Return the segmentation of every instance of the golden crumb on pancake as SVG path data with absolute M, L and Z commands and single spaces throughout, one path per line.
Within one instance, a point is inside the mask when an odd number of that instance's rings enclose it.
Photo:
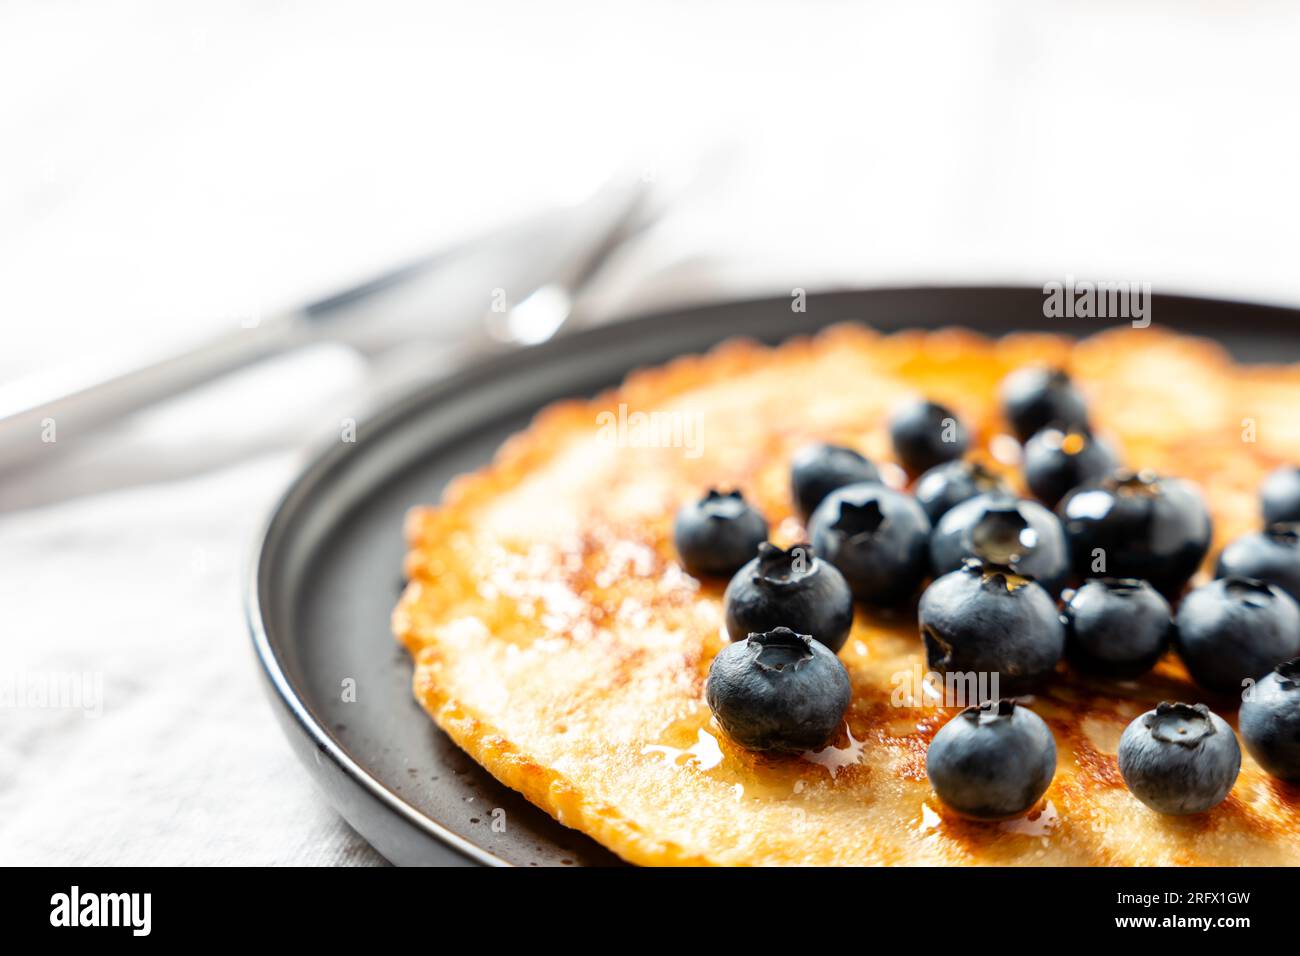
M 415 508 L 408 517 L 407 587 L 393 615 L 394 631 L 416 660 L 414 693 L 442 729 L 490 772 L 566 825 L 584 831 L 629 861 L 644 864 L 1300 864 L 1300 789 L 1266 777 L 1248 756 L 1230 799 L 1211 812 L 1191 819 L 1165 818 L 1138 804 L 1119 779 L 1114 752 L 1125 723 L 1160 699 L 1202 700 L 1172 656 L 1139 683 L 1106 685 L 1063 673 L 1030 704 L 1051 726 L 1059 747 L 1058 772 L 1041 805 L 1026 818 L 993 825 L 958 820 L 934 799 L 923 772 L 927 741 L 955 711 L 929 706 L 919 679 L 926 666 L 913 615 L 859 612 L 841 657 L 850 671 L 854 692 L 846 726 L 828 749 L 802 757 L 767 757 L 739 749 L 714 725 L 702 692 L 709 665 L 721 645 L 722 582 L 699 582 L 679 568 L 671 543 L 671 518 L 679 504 L 711 486 L 740 488 L 769 518 L 777 544 L 791 545 L 805 535 L 789 499 L 788 466 L 793 450 L 813 439 L 849 444 L 880 463 L 893 460 L 884 421 L 894 403 L 923 394 L 953 408 L 971 426 L 973 450 L 1021 488 L 997 412 L 997 385 L 1008 371 L 1026 364 L 1063 364 L 1087 393 L 1096 425 L 1130 464 L 1191 478 L 1200 485 L 1215 517 L 1215 546 L 1258 525 L 1256 489 L 1264 474 L 1300 448 L 1300 366 L 1236 366 L 1218 345 L 1152 328 L 1109 331 L 1082 341 L 1034 333 L 993 340 L 959 329 L 884 335 L 848 324 L 771 349 L 744 340 L 632 374 L 621 387 L 592 399 L 555 403 L 504 445 L 490 466 L 452 482 L 440 507 Z M 633 415 L 657 413 L 656 426 L 637 432 Z

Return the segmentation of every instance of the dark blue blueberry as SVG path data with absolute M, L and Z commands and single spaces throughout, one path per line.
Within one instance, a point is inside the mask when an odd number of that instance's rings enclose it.
M 1293 659 L 1279 666 L 1258 681 L 1245 696 L 1239 712 L 1239 726 L 1246 748 L 1265 771 L 1281 779 L 1300 782 L 1300 659 Z
M 896 605 L 910 600 L 928 573 L 927 543 L 930 530 L 928 518 L 913 498 L 878 483 L 849 485 L 830 494 L 815 511 L 808 525 L 814 551 L 839 568 L 856 599 L 876 605 Z
M 726 493 L 710 490 L 703 499 L 685 505 L 678 511 L 674 525 L 674 542 L 685 569 L 695 576 L 729 576 L 754 557 L 757 546 L 767 540 L 768 526 L 763 516 L 743 499 L 739 490 Z
M 1183 600 L 1176 617 L 1175 646 L 1189 673 L 1198 684 L 1208 689 L 1225 693 L 1239 693 L 1246 681 L 1258 679 L 1281 662 L 1300 655 L 1300 608 L 1293 599 L 1275 586 L 1250 578 L 1229 577 L 1216 580 L 1192 591 Z
M 1052 594 L 1058 594 L 1071 572 L 1064 533 L 1055 515 L 1038 503 L 996 493 L 977 496 L 954 507 L 939 520 L 930 539 L 930 559 L 934 574 L 941 575 L 959 568 L 966 559 L 974 557 L 991 564 L 1011 566 L 1019 574 L 1031 576 Z
M 1004 415 L 1018 439 L 1023 442 L 1050 424 L 1065 428 L 1086 427 L 1088 423 L 1087 404 L 1064 370 L 1032 367 L 1018 370 L 1007 376 L 1000 387 Z
M 802 449 L 793 456 L 791 467 L 792 489 L 796 509 L 803 518 L 808 518 L 831 492 L 850 484 L 880 481 L 880 476 L 877 467 L 857 452 L 845 447 L 826 444 L 813 444 Z
M 919 624 L 930 668 L 942 674 L 988 675 L 988 681 L 979 681 L 980 686 L 989 688 L 988 696 L 1025 693 L 1050 674 L 1064 652 L 1065 633 L 1054 599 L 1039 585 L 1004 568 L 991 567 L 971 559 L 960 569 L 937 578 L 923 593 L 919 607 Z
M 1300 602 L 1300 525 L 1286 525 L 1275 525 L 1262 532 L 1245 535 L 1228 544 L 1221 553 L 1216 566 L 1216 577 L 1238 576 L 1259 579 L 1275 585 Z
M 1138 800 L 1157 812 L 1174 815 L 1196 814 L 1211 809 L 1226 798 L 1238 776 L 1241 759 L 1240 748 L 1230 726 L 1205 706 L 1163 702 L 1131 722 L 1122 735 L 1118 750 L 1119 769 L 1129 789 Z
M 834 652 L 838 652 L 847 639 L 853 622 L 852 594 L 843 577 L 835 567 L 817 557 L 811 546 L 802 543 L 785 550 L 765 542 L 758 548 L 758 556 L 740 569 L 728 584 L 724 596 L 724 611 L 727 630 L 732 641 L 743 641 L 749 634 L 787 627 L 812 636 Z
M 1145 579 L 1169 598 L 1177 595 L 1197 569 L 1211 544 L 1211 518 L 1199 493 L 1192 484 L 1178 479 L 1159 477 L 1149 472 L 1116 471 L 1102 481 L 1077 488 L 1063 499 L 1057 509 L 1067 537 L 1074 570 L 1081 576 L 1104 575 Z
M 1283 466 L 1271 473 L 1262 485 L 1260 493 L 1263 517 L 1265 525 L 1300 522 L 1300 467 L 1292 466 Z
M 926 770 L 934 791 L 945 804 L 963 816 L 983 820 L 1004 820 L 1025 814 L 1039 801 L 1052 781 L 1056 766 L 1056 748 L 1052 732 L 1038 715 L 1008 698 L 966 708 L 936 733 L 927 751 Z
M 832 739 L 843 724 L 850 699 L 850 682 L 846 667 L 821 643 L 783 627 L 768 632 L 751 634 L 743 640 L 726 645 L 711 664 L 705 695 L 719 725 L 733 741 L 750 750 L 795 753 L 819 749 Z
M 1169 644 L 1172 628 L 1171 609 L 1165 599 L 1146 582 L 1136 579 L 1089 579 L 1070 597 L 1063 615 L 1067 637 L 1066 656 L 1073 665 L 1084 671 L 1122 679 L 1131 679 L 1148 671 L 1157 663 Z
M 902 405 L 891 416 L 889 428 L 896 456 L 903 467 L 909 474 L 916 475 L 940 464 L 961 458 L 970 443 L 965 425 L 945 406 L 925 400 L 917 400 Z
M 1050 426 L 1034 434 L 1024 446 L 1023 468 L 1026 481 L 1033 494 L 1052 509 L 1068 492 L 1081 485 L 1098 481 L 1110 473 L 1118 463 L 1116 457 L 1107 445 L 1082 428 L 1063 430 Z
M 922 474 L 914 486 L 914 495 L 933 525 L 947 512 L 957 505 L 978 495 L 996 492 L 1009 495 L 1012 491 L 1003 479 L 980 463 L 969 460 L 957 460 L 938 465 Z

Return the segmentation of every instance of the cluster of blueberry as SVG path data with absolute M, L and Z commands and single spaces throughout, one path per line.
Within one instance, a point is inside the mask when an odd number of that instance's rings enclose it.
M 1217 694 L 1247 690 L 1238 723 L 1247 747 L 1265 770 L 1283 779 L 1300 780 L 1300 595 L 1300 468 L 1285 467 L 1271 475 L 1260 493 L 1266 530 L 1237 539 L 1220 554 L 1214 581 L 1183 596 L 1175 617 L 1171 608 L 1208 552 L 1211 518 L 1197 490 L 1185 481 L 1121 469 L 1111 448 L 1091 434 L 1084 397 L 1060 370 L 1024 369 L 1009 376 L 1002 389 L 1003 414 L 1023 446 L 1024 480 L 1039 501 L 1019 499 L 1001 477 L 966 457 L 968 431 L 951 411 L 928 400 L 908 404 L 890 419 L 890 433 L 897 459 L 914 480 L 912 495 L 887 487 L 873 463 L 849 448 L 819 444 L 799 450 L 791 464 L 792 499 L 807 525 L 810 541 L 784 550 L 768 542 L 767 520 L 737 492 L 712 492 L 678 512 L 673 533 L 681 561 L 693 575 L 731 578 L 723 598 L 729 644 L 711 665 L 706 694 L 719 726 L 737 743 L 752 750 L 797 753 L 823 746 L 841 728 L 850 698 L 849 675 L 837 656 L 852 629 L 854 600 L 879 607 L 907 604 L 932 577 L 920 598 L 917 617 L 930 668 L 940 673 L 997 674 L 1001 691 L 1026 694 L 1051 674 L 1063 657 L 1081 671 L 1128 680 L 1149 671 L 1172 644 L 1196 683 Z M 927 771 L 937 795 L 953 809 L 976 819 L 998 819 L 1022 815 L 1043 796 L 1055 772 L 1055 742 L 1044 720 L 1009 698 L 970 706 L 938 731 L 927 752 Z M 1202 704 L 1164 704 L 1132 721 L 1120 740 L 1118 768 L 1135 797 L 1162 813 L 1202 812 L 1225 799 L 1240 770 L 1240 749 L 1230 726 Z

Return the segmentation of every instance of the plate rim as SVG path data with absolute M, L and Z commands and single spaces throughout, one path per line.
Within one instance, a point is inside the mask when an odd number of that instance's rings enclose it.
M 335 740 L 308 707 L 301 692 L 287 674 L 268 631 L 258 588 L 265 568 L 267 546 L 279 532 L 277 522 L 310 481 L 334 465 L 327 453 L 311 455 L 306 466 L 295 475 L 259 524 L 245 562 L 243 608 L 254 651 L 274 705 L 278 705 L 294 722 L 317 752 L 329 758 L 339 771 L 407 823 L 435 838 L 473 862 L 488 866 L 509 867 L 509 862 L 465 839 L 411 805 L 387 787 Z M 323 794 L 337 814 L 351 825 L 336 801 Z M 373 843 L 363 834 L 358 834 L 373 848 Z

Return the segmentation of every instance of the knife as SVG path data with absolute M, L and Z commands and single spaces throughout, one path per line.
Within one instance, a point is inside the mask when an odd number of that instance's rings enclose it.
M 505 349 L 536 344 L 577 323 L 574 306 L 576 295 L 620 244 L 646 224 L 648 188 L 643 178 L 621 175 L 613 178 L 575 205 L 541 213 L 497 231 L 407 263 L 384 274 L 311 303 L 262 318 L 246 317 L 239 326 L 187 350 L 134 367 L 50 371 L 0 386 L 0 470 L 22 467 L 79 444 L 108 424 L 236 370 L 315 342 L 339 342 L 375 359 L 410 342 L 436 343 L 461 362 Z

